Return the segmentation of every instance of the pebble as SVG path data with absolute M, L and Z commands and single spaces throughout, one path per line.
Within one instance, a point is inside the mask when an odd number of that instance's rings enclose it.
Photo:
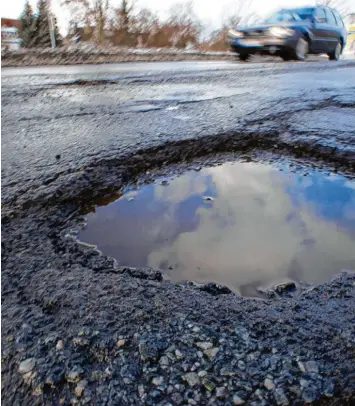
M 215 347 L 208 349 L 203 352 L 210 358 L 214 358 L 217 354 L 219 350 L 219 348 L 218 347 Z
M 177 349 L 175 351 L 175 355 L 177 359 L 182 359 L 183 357 L 183 355 L 181 351 Z
M 309 387 L 305 389 L 304 389 L 302 393 L 302 397 L 303 399 L 306 403 L 310 403 L 315 401 L 319 399 L 319 394 L 317 390 L 313 388 Z
M 309 372 L 319 373 L 319 368 L 316 362 L 314 361 L 307 361 L 305 364 L 305 369 L 308 373 Z
M 20 363 L 19 368 L 19 373 L 24 374 L 25 374 L 33 370 L 36 364 L 36 359 L 34 358 L 28 358 Z
M 216 386 L 215 383 L 210 377 L 206 376 L 204 378 L 203 376 L 202 382 L 206 389 L 211 392 L 212 391 L 214 390 Z
M 233 401 L 234 405 L 241 405 L 245 404 L 245 402 L 242 398 L 237 395 L 234 395 L 233 397 Z
M 274 393 L 275 400 L 277 404 L 277 405 L 281 406 L 285 406 L 289 404 L 288 398 L 287 397 L 283 389 L 281 388 L 277 388 Z
M 264 381 L 264 385 L 266 389 L 271 390 L 275 388 L 275 385 L 272 379 L 268 378 L 267 377 Z
M 59 350 L 63 350 L 64 346 L 64 344 L 62 340 L 59 340 L 56 345 L 56 350 L 61 351 Z
M 80 366 L 76 366 L 70 370 L 66 377 L 68 382 L 72 382 L 75 383 L 80 381 L 80 378 L 84 372 L 84 371 Z
M 192 372 L 185 374 L 183 377 L 184 380 L 188 383 L 190 387 L 193 387 L 199 384 L 200 382 L 200 380 L 197 374 L 193 372 Z
M 197 341 L 196 346 L 204 350 L 206 350 L 213 347 L 213 344 L 210 342 L 198 342 Z
M 159 362 L 160 364 L 160 365 L 164 366 L 168 366 L 169 364 L 169 360 L 167 356 L 162 356 Z
M 280 294 L 286 293 L 287 292 L 291 292 L 296 290 L 296 284 L 293 282 L 286 282 L 284 283 L 278 284 L 275 288 L 276 292 Z
M 160 377 L 154 377 L 152 380 L 152 384 L 156 386 L 162 385 L 164 381 L 164 380 L 163 376 L 158 376 Z
M 217 398 L 226 398 L 228 395 L 228 393 L 225 387 L 217 387 L 216 390 L 216 394 Z
M 117 343 L 118 347 L 123 347 L 125 344 L 125 340 L 123 339 L 119 339 Z
M 88 382 L 87 380 L 82 380 L 80 381 L 79 381 L 75 389 L 75 393 L 77 397 L 81 397 L 84 391 L 86 386 L 87 386 Z

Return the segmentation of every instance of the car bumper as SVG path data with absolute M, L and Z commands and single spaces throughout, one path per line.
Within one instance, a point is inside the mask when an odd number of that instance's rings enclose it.
M 298 40 L 298 36 L 293 36 L 291 37 L 282 38 L 268 37 L 260 37 L 232 38 L 229 39 L 229 45 L 232 51 L 239 53 L 246 53 L 251 54 L 256 53 L 275 54 L 279 54 L 283 52 L 288 51 L 295 49 Z

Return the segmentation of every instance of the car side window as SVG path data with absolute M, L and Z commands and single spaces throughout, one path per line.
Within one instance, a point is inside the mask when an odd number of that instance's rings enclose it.
M 334 15 L 338 26 L 343 27 L 344 27 L 344 24 L 340 16 L 339 15 L 336 11 L 332 11 Z
M 337 23 L 333 14 L 330 9 L 325 9 L 326 13 L 327 23 L 331 25 L 337 25 Z
M 322 8 L 317 8 L 315 12 L 314 16 L 316 20 L 316 22 L 321 23 L 326 23 L 326 17 L 325 10 Z

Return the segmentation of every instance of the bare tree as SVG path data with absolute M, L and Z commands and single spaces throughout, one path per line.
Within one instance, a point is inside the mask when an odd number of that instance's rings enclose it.
M 114 10 L 114 17 L 111 24 L 113 31 L 113 35 L 112 40 L 114 44 L 119 45 L 123 45 L 136 46 L 136 40 L 133 34 L 134 14 L 134 2 L 131 0 L 121 0 L 120 6 Z
M 221 28 L 211 33 L 210 37 L 204 45 L 204 48 L 215 51 L 219 51 L 226 50 L 227 46 L 227 42 L 228 32 L 231 29 L 236 29 L 241 26 L 249 25 L 255 17 L 254 13 L 250 11 L 252 4 L 252 0 L 239 0 L 233 3 L 234 7 L 229 7 L 230 10 L 232 10 L 229 14 L 225 14 L 222 19 Z
M 142 8 L 139 12 L 135 14 L 132 20 L 132 29 L 137 39 L 137 44 L 139 47 L 148 46 L 154 46 L 154 42 L 155 38 L 160 30 L 161 26 L 158 16 L 150 10 L 146 8 Z
M 352 0 L 319 0 L 318 2 L 317 0 L 317 5 L 320 5 L 329 7 L 337 10 L 342 17 L 344 18 L 351 12 L 351 8 L 350 3 L 354 1 Z M 354 6 L 353 2 L 352 4 Z
M 175 3 L 170 9 L 168 18 L 163 27 L 163 34 L 168 41 L 167 45 L 179 48 L 186 48 L 188 44 L 197 45 L 199 41 L 199 36 L 202 29 L 202 25 L 195 13 L 192 0 L 185 2 Z
M 72 17 L 71 25 L 76 26 L 80 25 L 91 31 L 94 40 L 98 45 L 103 46 L 105 38 L 105 29 L 107 28 L 109 20 L 109 13 L 110 5 L 109 0 L 66 0 L 64 4 L 69 7 Z

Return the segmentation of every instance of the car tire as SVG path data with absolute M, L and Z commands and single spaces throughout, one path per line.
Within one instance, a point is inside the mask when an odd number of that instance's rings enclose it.
M 328 54 L 330 60 L 338 61 L 342 52 L 342 45 L 340 41 L 339 41 L 334 49 L 335 50 Z
M 242 53 L 238 55 L 238 57 L 240 61 L 244 61 L 244 62 L 248 60 L 250 56 L 250 55 L 246 53 Z
M 296 44 L 296 46 L 294 50 L 294 59 L 298 61 L 305 61 L 307 58 L 310 48 L 308 40 L 303 36 L 299 38 Z
M 282 57 L 283 61 L 291 61 L 293 59 L 291 55 L 288 53 L 284 53 L 282 54 L 281 55 L 281 59 Z

